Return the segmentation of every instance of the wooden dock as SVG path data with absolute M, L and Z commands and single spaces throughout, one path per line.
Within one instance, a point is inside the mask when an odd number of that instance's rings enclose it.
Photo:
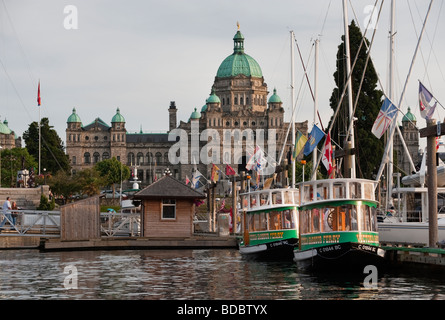
M 433 268 L 438 267 L 442 268 L 445 267 L 445 248 L 434 248 L 426 247 L 421 244 L 401 243 L 383 243 L 381 247 L 386 251 L 385 257 L 392 266 L 408 266 Z

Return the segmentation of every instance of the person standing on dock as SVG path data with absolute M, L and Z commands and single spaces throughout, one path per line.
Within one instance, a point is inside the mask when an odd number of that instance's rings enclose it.
M 3 208 L 4 219 L 3 220 L 0 224 L 0 233 L 1 231 L 1 227 L 2 229 L 4 225 L 8 219 L 11 225 L 12 223 L 12 214 L 9 212 L 7 211 L 12 209 L 10 201 L 10 197 L 7 197 L 6 201 L 4 203 L 2 208 Z

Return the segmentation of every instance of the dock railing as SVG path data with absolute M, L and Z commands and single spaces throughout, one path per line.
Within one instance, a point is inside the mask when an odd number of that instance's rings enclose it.
M 140 213 L 129 213 L 107 212 L 101 212 L 100 214 L 101 236 L 109 237 L 118 236 L 141 236 L 141 217 Z
M 0 213 L 0 223 L 6 218 L 6 221 L 2 228 L 2 232 L 1 235 L 44 235 L 48 237 L 60 237 L 60 211 L 51 211 L 29 210 L 9 210 L 5 216 L 3 212 Z

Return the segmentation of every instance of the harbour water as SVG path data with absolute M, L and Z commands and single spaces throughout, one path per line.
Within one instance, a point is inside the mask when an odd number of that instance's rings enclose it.
M 236 249 L 219 249 L 215 250 L 125 250 L 103 251 L 45 252 L 35 250 L 0 250 L 0 299 L 5 300 L 91 300 L 220 300 L 330 300 L 334 299 L 347 300 L 363 299 L 368 300 L 420 300 L 445 299 L 445 283 L 442 276 L 428 272 L 392 271 L 379 276 L 373 287 L 365 286 L 365 275 L 356 277 L 345 275 L 339 276 L 317 275 L 297 270 L 293 262 L 266 262 L 250 261 L 243 259 Z

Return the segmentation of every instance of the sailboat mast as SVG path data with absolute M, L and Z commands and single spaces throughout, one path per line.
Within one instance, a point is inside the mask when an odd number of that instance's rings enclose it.
M 393 78 L 394 62 L 394 49 L 395 23 L 395 1 L 391 0 L 391 11 L 390 32 L 389 39 L 390 43 L 389 62 L 389 81 L 388 94 L 391 101 L 393 101 L 394 95 L 394 82 Z M 393 205 L 392 195 L 393 183 L 393 151 L 394 143 L 392 138 L 388 134 L 387 143 L 389 146 L 389 154 L 390 160 L 387 165 L 387 182 L 386 209 Z
M 315 125 L 317 121 L 318 107 L 318 93 L 317 95 L 318 87 L 318 59 L 319 41 L 317 38 L 315 41 L 315 51 L 314 78 L 314 118 L 313 120 Z M 317 165 L 317 148 L 315 148 L 312 153 L 313 168 L 313 172 L 315 172 Z M 316 176 L 314 173 L 313 175 L 312 175 L 316 180 Z
M 348 21 L 347 4 L 346 0 L 343 0 L 343 9 L 344 27 L 346 63 L 346 69 L 348 77 L 347 87 L 348 93 L 349 121 L 353 116 L 353 111 L 352 90 L 352 83 L 350 75 L 351 70 L 350 55 L 349 33 L 348 26 Z M 355 155 L 351 153 L 350 158 L 350 175 L 348 172 L 347 175 L 354 179 L 356 177 L 355 160 Z M 355 146 L 354 135 L 354 126 L 350 126 L 350 132 L 347 133 L 349 142 L 351 144 L 347 147 L 353 150 Z
M 292 110 L 294 109 L 295 97 L 294 99 L 295 92 L 295 88 L 294 67 L 294 32 L 290 30 L 290 38 L 291 60 L 291 102 Z M 292 130 L 292 147 L 291 151 L 293 155 L 295 145 L 295 113 L 296 112 L 292 111 L 292 120 L 291 118 L 292 124 L 291 122 Z M 295 163 L 296 159 L 295 158 L 292 162 L 292 188 L 295 188 Z

